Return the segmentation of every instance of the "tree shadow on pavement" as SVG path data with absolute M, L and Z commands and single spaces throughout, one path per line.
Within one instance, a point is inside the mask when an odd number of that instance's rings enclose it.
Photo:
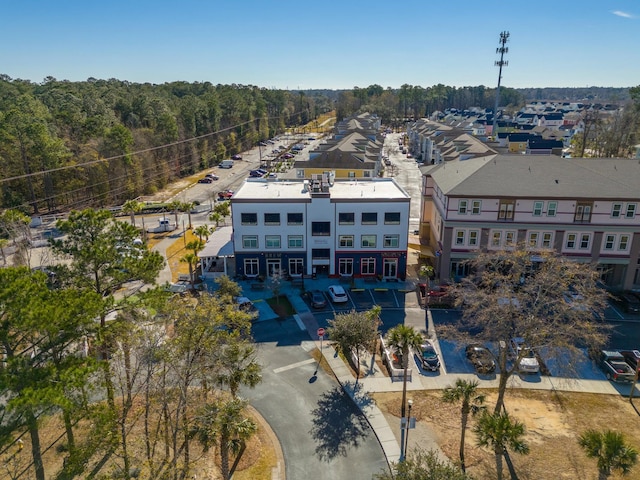
M 367 436 L 370 427 L 365 417 L 358 409 L 341 387 L 336 387 L 322 395 L 318 402 L 317 406 L 312 412 L 312 420 L 313 426 L 309 434 L 317 441 L 316 453 L 321 460 L 328 462 L 339 456 L 346 456 L 350 448 L 355 447 Z

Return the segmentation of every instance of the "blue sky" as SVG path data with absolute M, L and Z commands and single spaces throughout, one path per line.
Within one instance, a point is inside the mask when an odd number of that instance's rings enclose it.
M 494 0 L 404 0 L 400 2 L 373 0 L 328 0 L 311 2 L 283 0 L 108 0 L 0 0 L 0 73 L 40 83 L 47 76 L 74 81 L 115 78 L 135 82 L 208 81 L 214 84 L 238 84 L 288 89 L 367 87 L 372 84 L 395 88 L 404 84 L 430 86 L 439 83 L 455 86 L 480 85 L 495 86 L 498 74 L 496 50 L 500 32 L 510 31 L 508 65 L 504 70 L 502 85 L 510 87 L 570 87 L 601 86 L 628 87 L 640 84 L 640 2 L 636 0 L 541 0 L 534 2 Z

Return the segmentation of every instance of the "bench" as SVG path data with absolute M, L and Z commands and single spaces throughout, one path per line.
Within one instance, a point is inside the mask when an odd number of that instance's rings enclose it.
M 250 290 L 264 290 L 265 288 L 265 283 L 252 283 L 250 288 L 252 289 Z

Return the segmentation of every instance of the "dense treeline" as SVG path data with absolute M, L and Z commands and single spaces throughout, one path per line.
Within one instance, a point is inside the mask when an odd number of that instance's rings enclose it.
M 448 108 L 464 109 L 469 107 L 494 108 L 495 104 L 495 89 L 483 86 L 453 87 L 440 84 L 428 87 L 415 86 L 404 84 L 398 91 L 390 88 L 384 89 L 378 85 L 374 85 L 364 88 L 355 87 L 352 91 L 342 91 L 337 104 L 337 117 L 341 118 L 356 111 L 369 111 L 380 115 L 384 123 L 391 124 L 407 118 L 420 118 L 428 116 L 437 111 L 442 111 Z M 501 106 L 505 106 L 512 110 L 516 110 L 524 105 L 525 98 L 519 91 L 509 88 L 501 88 Z
M 453 87 L 440 84 L 429 87 L 405 84 L 398 89 L 376 85 L 348 90 L 319 90 L 297 91 L 267 89 L 249 85 L 214 85 L 209 82 L 198 83 L 175 82 L 158 85 L 132 83 L 115 79 L 101 80 L 91 78 L 83 82 L 59 81 L 49 76 L 40 83 L 0 76 L 0 208 L 18 208 L 28 215 L 90 207 L 102 208 L 121 204 L 140 195 L 153 193 L 173 180 L 213 166 L 221 161 L 293 126 L 304 124 L 331 110 L 336 110 L 338 120 L 363 111 L 379 114 L 385 124 L 398 124 L 408 118 L 420 118 L 448 108 L 494 107 L 496 89 L 480 86 Z M 501 105 L 513 112 L 535 98 L 574 100 L 594 98 L 602 102 L 628 98 L 626 89 L 591 88 L 587 89 L 501 89 Z
M 84 82 L 59 81 L 50 77 L 40 84 L 0 76 L 0 179 L 2 187 L 1 207 L 21 207 L 28 215 L 88 206 L 100 207 L 114 205 L 161 188 L 174 179 L 214 165 L 226 157 L 255 145 L 259 141 L 281 132 L 290 125 L 304 124 L 332 106 L 321 96 L 311 96 L 304 93 L 265 89 L 253 86 L 176 82 L 159 85 L 131 83 L 114 79 L 98 80 L 91 78 Z

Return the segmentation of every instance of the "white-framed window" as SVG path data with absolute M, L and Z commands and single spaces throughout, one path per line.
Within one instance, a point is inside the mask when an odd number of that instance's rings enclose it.
M 242 238 L 242 244 L 244 249 L 257 249 L 258 247 L 258 236 L 256 235 L 243 235 Z
M 604 238 L 603 249 L 606 250 L 613 250 L 615 245 L 616 238 L 616 234 L 606 234 Z
M 399 235 L 397 234 L 393 234 L 391 235 L 384 235 L 383 240 L 383 247 L 386 248 L 398 248 L 399 244 Z
M 348 171 L 348 178 L 355 178 L 356 176 L 356 175 L 354 171 L 350 171 L 349 173 Z
M 289 275 L 300 276 L 304 274 L 304 262 L 302 258 L 290 258 L 288 263 Z
M 566 237 L 565 248 L 568 249 L 575 249 L 576 245 L 577 238 L 577 234 L 575 233 L 567 233 Z
M 587 233 L 582 233 L 581 235 L 580 233 L 580 238 L 579 249 L 583 250 L 587 250 L 590 248 L 591 240 L 591 234 Z
M 504 246 L 507 247 L 511 247 L 515 246 L 516 240 L 516 232 L 514 231 L 506 231 L 505 234 L 505 239 Z
M 340 235 L 339 238 L 339 246 L 342 248 L 353 248 L 354 246 L 354 236 L 352 235 Z
M 353 274 L 353 259 L 351 258 L 340 258 L 339 261 L 339 274 L 345 276 L 352 276 Z
M 614 203 L 612 206 L 611 217 L 614 218 L 620 218 L 622 210 L 622 203 Z
M 270 249 L 282 248 L 281 247 L 281 239 L 280 235 L 266 235 L 265 238 L 265 248 Z
M 361 274 L 366 275 L 370 275 L 375 274 L 375 270 L 376 262 L 375 258 L 362 258 L 361 261 Z
M 619 236 L 618 245 L 618 250 L 623 251 L 624 251 L 628 250 L 629 246 L 629 244 L 630 236 L 626 234 L 622 234 Z
M 479 243 L 479 231 L 477 230 L 470 230 L 469 232 L 468 245 L 471 246 L 477 246 Z
M 544 201 L 535 201 L 533 204 L 533 213 L 532 211 L 533 216 L 541 216 L 543 212 L 544 205 Z
M 471 214 L 474 215 L 480 215 L 481 213 L 481 209 L 482 201 L 480 200 L 474 200 L 472 201 L 471 210 Z
M 458 205 L 458 213 L 462 215 L 466 215 L 468 207 L 468 200 L 459 200 Z
M 542 248 L 552 248 L 553 244 L 553 232 L 543 232 L 542 237 L 542 245 L 541 243 Z
M 535 231 L 531 231 L 529 232 L 528 233 L 528 238 L 527 242 L 529 247 L 531 247 L 535 248 L 538 246 L 539 236 L 539 232 Z
M 303 248 L 303 236 L 301 235 L 289 235 L 288 238 L 288 248 Z
M 455 245 L 460 246 L 461 246 L 465 245 L 466 235 L 466 231 L 464 230 L 457 230 L 455 234 Z
M 491 242 L 491 246 L 496 248 L 502 246 L 502 231 L 493 231 L 492 233 Z
M 257 258 L 247 258 L 249 259 L 244 259 L 244 274 L 247 276 L 251 276 L 256 277 L 259 273 L 259 263 Z
M 368 234 L 370 235 L 361 235 L 361 248 L 376 248 L 376 235 L 372 234 Z
M 364 178 L 370 178 L 371 176 L 371 172 L 369 170 L 365 170 L 363 173 Z
M 557 210 L 558 202 L 554 201 L 550 201 L 547 205 L 547 216 L 551 217 L 556 216 Z
M 626 209 L 625 218 L 629 218 L 631 219 L 635 218 L 636 208 L 637 205 L 634 203 L 628 203 Z

